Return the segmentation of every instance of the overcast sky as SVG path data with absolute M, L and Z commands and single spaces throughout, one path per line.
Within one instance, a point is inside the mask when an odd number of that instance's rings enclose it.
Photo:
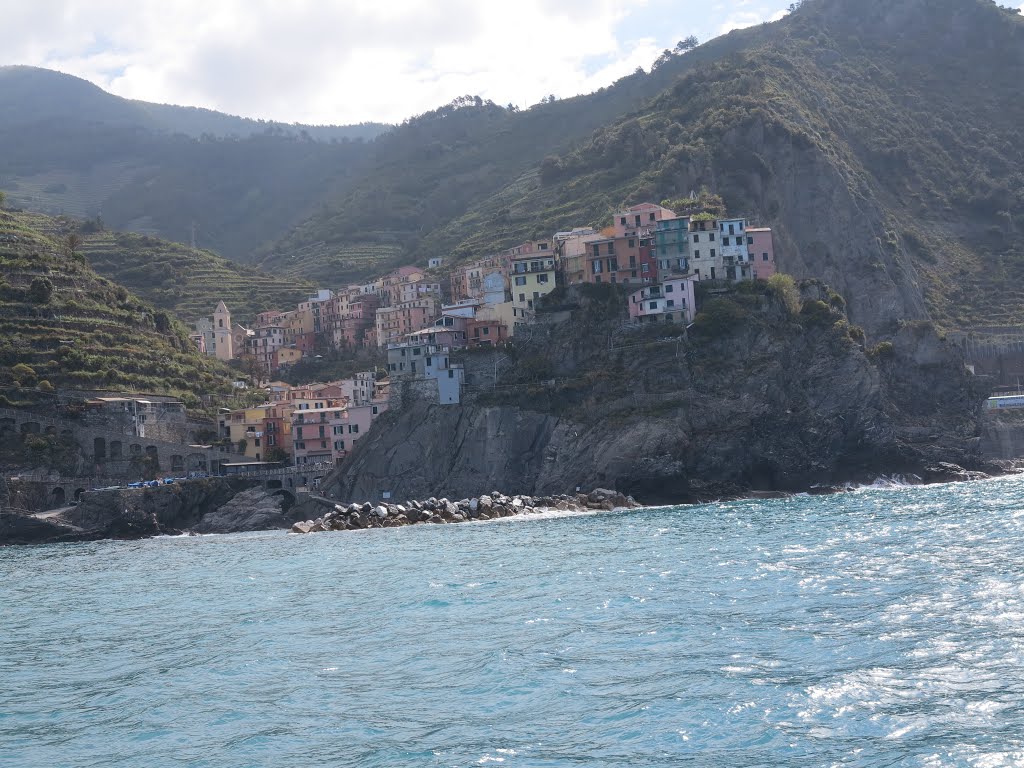
M 0 64 L 30 64 L 81 76 L 120 96 L 150 101 L 200 106 L 251 117 L 309 123 L 395 122 L 468 94 L 527 107 L 549 93 L 564 97 L 595 90 L 642 66 L 647 69 L 661 50 L 692 34 L 702 42 L 732 29 L 782 17 L 788 0 L 0 0 Z

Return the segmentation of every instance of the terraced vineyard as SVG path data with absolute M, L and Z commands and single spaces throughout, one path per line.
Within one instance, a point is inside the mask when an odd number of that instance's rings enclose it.
M 40 217 L 0 211 L 0 386 L 7 395 L 25 388 L 46 392 L 63 388 L 106 388 L 168 394 L 182 398 L 191 407 L 199 406 L 201 394 L 231 392 L 232 371 L 215 360 L 199 355 L 190 342 L 186 328 L 166 312 L 143 301 L 123 287 L 96 274 L 81 255 L 67 252 L 61 242 L 36 228 Z M 3 401 L 16 401 L 18 396 L 3 395 Z
M 224 300 L 234 318 L 244 323 L 250 321 L 259 312 L 268 309 L 293 307 L 316 286 L 306 280 L 275 276 L 254 268 L 237 264 L 206 250 L 194 250 L 184 245 L 144 235 L 103 231 L 83 234 L 80 249 L 96 272 L 121 284 L 158 308 L 173 312 L 188 324 L 212 312 L 218 301 Z M 57 238 L 63 238 L 77 227 L 77 223 L 62 217 L 52 218 L 37 214 L 24 214 L 24 219 L 36 228 Z
M 275 254 L 265 260 L 260 266 L 265 270 L 297 279 L 312 279 L 322 286 L 332 288 L 371 278 L 412 261 L 400 245 L 374 242 L 357 242 L 341 244 L 319 243 Z

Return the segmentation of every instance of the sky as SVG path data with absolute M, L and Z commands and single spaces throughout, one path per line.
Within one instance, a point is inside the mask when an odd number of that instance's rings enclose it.
M 526 108 L 548 94 L 563 97 L 590 92 L 653 62 L 662 50 L 693 34 L 702 42 L 734 29 L 782 17 L 791 0 L 369 0 L 0 0 L 0 64 L 24 64 L 45 67 L 82 77 L 117 95 L 140 100 L 205 107 L 233 114 L 291 123 L 344 124 L 366 121 L 397 122 L 468 94 Z
M 202 107 L 245 116 L 286 122 L 347 124 L 364 121 L 397 122 L 468 94 L 526 108 L 548 94 L 564 97 L 590 92 L 653 62 L 663 49 L 692 34 L 702 42 L 733 29 L 781 17 L 790 0 L 388 0 L 379 3 L 366 0 L 0 0 L 3 35 L 0 64 L 24 64 L 49 68 L 82 77 L 121 97 Z

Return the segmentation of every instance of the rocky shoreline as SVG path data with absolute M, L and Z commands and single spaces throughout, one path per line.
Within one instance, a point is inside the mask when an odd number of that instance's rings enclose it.
M 332 509 L 319 518 L 295 523 L 290 532 L 295 534 L 397 527 L 420 524 L 449 524 L 496 519 L 556 510 L 561 511 L 609 511 L 622 508 L 631 509 L 643 506 L 634 499 L 618 492 L 605 489 L 595 489 L 588 494 L 562 495 L 537 497 L 525 496 L 507 496 L 498 492 L 453 502 L 445 498 L 431 498 L 425 501 L 408 501 L 402 504 L 370 503 L 335 504 L 327 499 L 315 499 L 319 504 L 331 504 Z

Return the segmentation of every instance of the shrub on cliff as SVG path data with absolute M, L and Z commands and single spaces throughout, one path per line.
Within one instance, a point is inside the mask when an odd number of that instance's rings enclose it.
M 707 301 L 700 312 L 695 317 L 694 326 L 695 330 L 702 335 L 712 338 L 717 338 L 727 335 L 742 324 L 750 316 L 748 312 L 734 302 L 720 298 Z
M 789 274 L 778 273 L 767 279 L 767 287 L 768 293 L 777 299 L 787 310 L 792 315 L 796 315 L 800 310 L 800 294 L 794 279 Z

